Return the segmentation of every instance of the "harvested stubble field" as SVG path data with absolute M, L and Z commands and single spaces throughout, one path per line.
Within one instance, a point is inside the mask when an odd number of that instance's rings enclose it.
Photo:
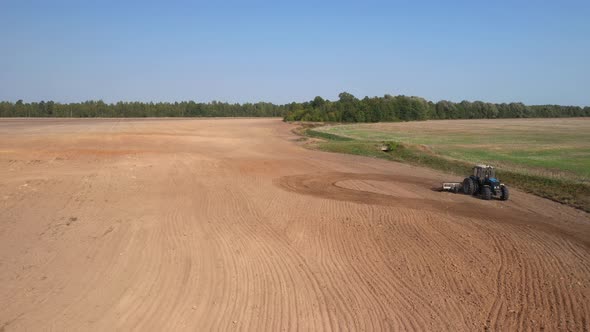
M 486 330 L 590 330 L 590 217 L 584 212 L 515 190 L 510 202 L 488 201 L 431 190 L 442 181 L 454 178 L 431 170 L 388 161 L 305 149 L 291 131 L 294 127 L 277 119 L 190 120 L 186 119 L 113 120 L 109 119 L 0 119 L 0 331 L 25 330 L 274 330 Z

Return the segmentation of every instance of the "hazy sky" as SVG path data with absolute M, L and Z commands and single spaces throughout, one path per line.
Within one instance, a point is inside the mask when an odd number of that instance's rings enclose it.
M 360 97 L 404 94 L 421 96 L 431 100 L 481 100 L 495 102 L 523 101 L 528 104 L 554 103 L 559 104 L 590 105 L 590 1 L 357 1 L 159 1 L 54 1 L 0 0 L 0 100 L 53 101 L 68 102 L 92 99 L 138 101 L 218 100 L 231 102 L 268 101 L 279 103 L 309 100 L 318 95 L 334 100 L 339 92 L 346 91 Z

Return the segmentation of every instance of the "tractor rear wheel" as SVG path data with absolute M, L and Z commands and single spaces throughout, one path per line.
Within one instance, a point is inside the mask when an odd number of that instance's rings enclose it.
M 462 185 L 463 191 L 464 193 L 468 195 L 473 195 L 475 192 L 475 184 L 472 178 L 465 178 L 463 182 L 463 187 Z
M 488 186 L 484 186 L 482 189 L 482 199 L 486 200 L 490 200 L 492 196 L 491 188 Z
M 509 192 L 508 187 L 504 186 L 502 186 L 501 189 L 501 200 L 505 201 L 509 199 Z

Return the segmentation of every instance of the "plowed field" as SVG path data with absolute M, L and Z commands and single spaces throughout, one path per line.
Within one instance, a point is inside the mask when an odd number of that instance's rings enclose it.
M 291 126 L 277 119 L 149 119 L 145 120 L 83 119 L 0 119 L 0 331 L 25 330 L 241 330 L 485 330 L 590 330 L 590 217 L 586 213 L 512 189 L 510 202 L 484 201 L 472 197 L 435 191 L 441 181 L 461 180 L 434 171 L 381 160 L 307 150 L 298 143 Z

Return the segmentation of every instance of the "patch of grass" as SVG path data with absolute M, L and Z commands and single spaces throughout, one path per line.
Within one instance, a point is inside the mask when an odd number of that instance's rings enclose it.
M 350 138 L 341 136 L 321 131 L 319 131 L 312 129 L 307 129 L 305 132 L 307 136 L 317 138 L 325 139 L 335 141 L 351 141 L 354 139 Z
M 356 139 L 322 131 L 308 129 L 305 133 L 313 137 L 325 139 L 314 146 L 321 150 L 329 152 L 345 153 L 408 163 L 426 167 L 461 176 L 466 176 L 472 172 L 473 163 L 469 158 L 462 160 L 445 158 L 431 151 L 423 149 L 421 145 L 402 143 L 395 141 L 378 141 L 363 139 Z M 505 169 L 497 169 L 497 176 L 509 186 L 516 187 L 524 191 L 590 212 L 590 186 L 583 183 L 563 178 L 556 178 L 533 174 L 525 174 L 517 171 Z M 379 148 L 384 145 L 388 145 L 389 151 L 385 152 Z
M 456 147 L 452 149 L 448 148 L 441 148 L 436 151 L 439 153 L 457 159 L 473 162 L 485 161 L 489 163 L 493 163 L 504 168 L 524 171 L 526 167 L 530 173 L 545 174 L 550 177 L 557 177 L 573 179 L 577 179 L 582 182 L 587 182 L 590 178 L 590 171 L 588 161 L 590 158 L 590 151 L 583 149 L 570 148 L 552 149 L 539 149 L 532 148 L 520 150 L 513 150 L 497 149 L 493 150 L 487 149 L 460 148 Z

